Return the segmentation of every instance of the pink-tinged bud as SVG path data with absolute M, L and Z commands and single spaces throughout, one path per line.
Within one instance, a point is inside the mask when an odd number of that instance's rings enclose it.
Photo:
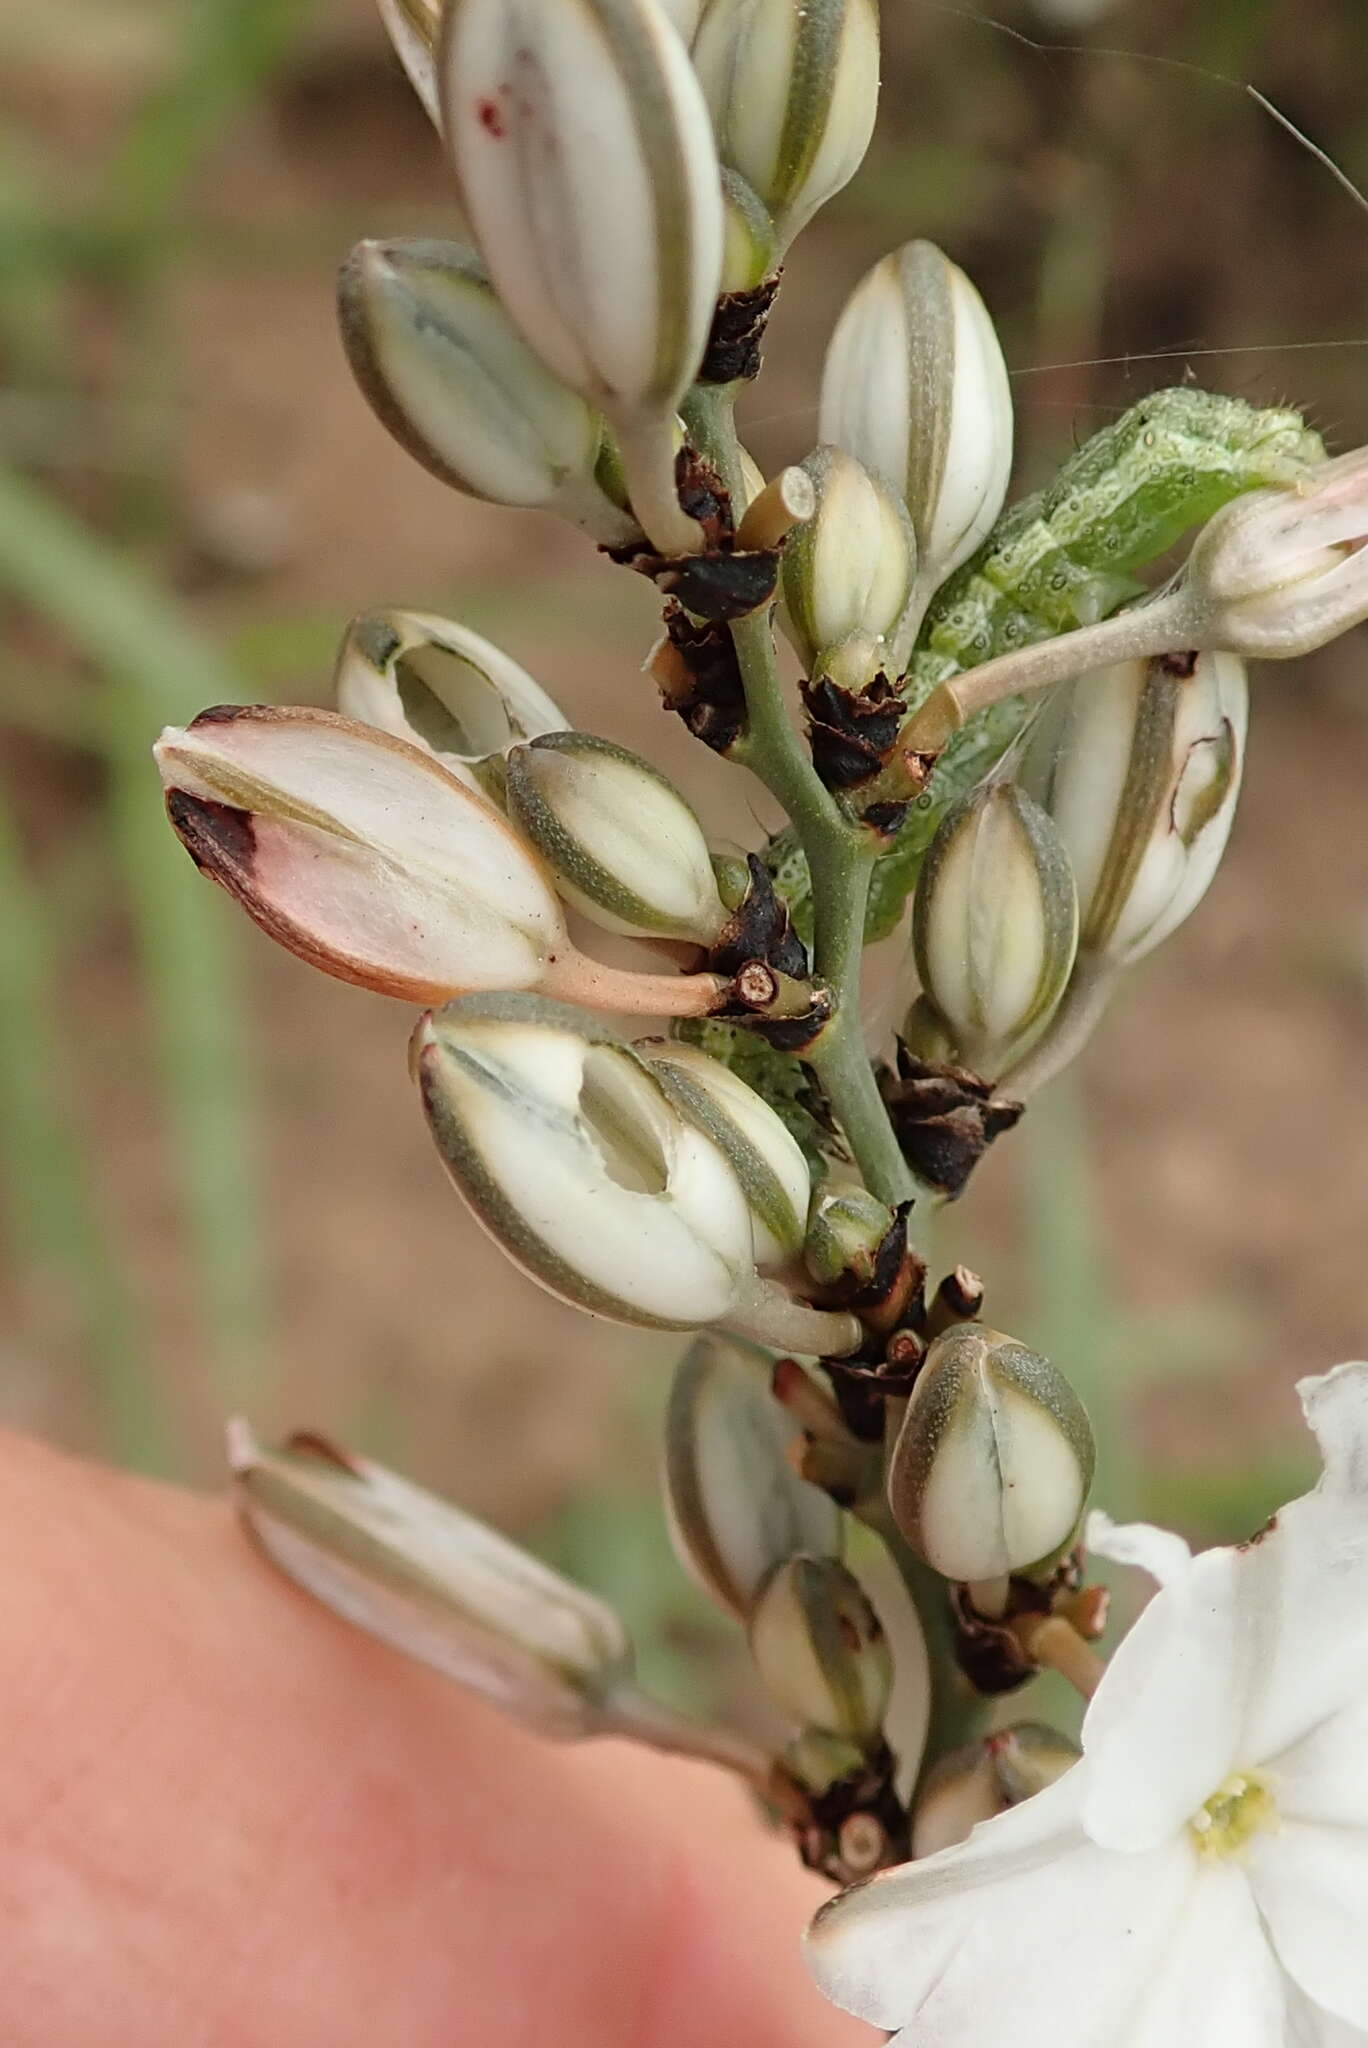
M 1184 588 L 1203 646 L 1224 648 L 1249 658 L 1287 658 L 1309 653 L 1368 618 L 1368 449 L 1360 449 L 1315 468 L 1300 486 L 1247 493 L 1216 515 L 1197 538 L 1187 565 Z
M 173 826 L 198 866 L 228 891 L 267 934 L 310 964 L 341 980 L 408 1001 L 440 1001 L 468 991 L 546 990 L 599 1007 L 656 1015 L 705 1014 L 722 1000 L 726 985 L 715 975 L 637 975 L 590 961 L 569 943 L 561 904 L 540 861 L 493 804 L 458 780 L 434 755 L 386 732 L 316 709 L 230 706 L 204 712 L 186 729 L 167 728 L 154 750 Z

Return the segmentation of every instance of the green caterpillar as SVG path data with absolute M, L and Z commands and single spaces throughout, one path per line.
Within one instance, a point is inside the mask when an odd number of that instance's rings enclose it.
M 1021 501 L 1001 518 L 984 546 L 936 593 L 923 624 L 910 670 L 914 703 L 942 680 L 1022 645 L 1097 621 L 1142 590 L 1133 575 L 1236 496 L 1254 487 L 1295 484 L 1324 453 L 1320 438 L 1290 409 L 1257 410 L 1244 401 L 1181 386 L 1153 393 L 1079 448 L 1046 489 Z
M 1081 446 L 1047 487 L 1006 511 L 980 550 L 946 581 L 929 606 L 908 671 L 907 699 L 914 708 L 940 682 L 1001 653 L 1102 619 L 1144 588 L 1134 574 L 1241 493 L 1258 487 L 1294 485 L 1325 452 L 1319 436 L 1288 408 L 1258 410 L 1242 400 L 1180 386 L 1153 393 Z M 1020 700 L 1007 700 L 975 719 L 951 742 L 888 852 L 876 863 L 866 925 L 868 942 L 887 935 L 897 925 L 923 856 L 945 808 L 986 774 L 1017 734 L 1026 711 Z M 790 831 L 773 840 L 766 858 L 802 937 L 811 938 L 806 865 Z

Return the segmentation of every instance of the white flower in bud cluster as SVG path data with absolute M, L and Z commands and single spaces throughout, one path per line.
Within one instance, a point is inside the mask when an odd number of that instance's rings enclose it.
M 433 752 L 456 777 L 497 797 L 503 782 L 501 758 L 510 746 L 567 725 L 563 713 L 526 672 L 492 643 L 460 624 L 430 614 L 397 610 L 363 614 L 350 623 L 339 652 L 333 680 L 340 713 Z
M 720 160 L 746 180 L 774 221 L 780 254 L 817 211 L 849 182 L 863 161 L 875 124 L 879 80 L 879 19 L 875 0 L 708 0 L 693 45 L 693 59 L 712 115 Z
M 1299 487 L 1247 493 L 1216 514 L 1197 537 L 1184 572 L 1183 594 L 1201 628 L 1201 645 L 1223 647 L 1248 658 L 1288 658 L 1313 651 L 1368 618 L 1368 449 L 1361 448 L 1315 468 Z
M 829 1555 L 840 1547 L 843 1516 L 829 1495 L 799 1476 L 794 1459 L 803 1442 L 800 1426 L 772 1392 L 773 1355 L 712 1332 L 696 1339 L 675 1371 L 665 1425 L 664 1483 L 672 1537 L 684 1566 L 722 1607 L 744 1619 L 762 1585 L 776 1567 L 800 1551 Z
M 664 937 L 712 945 L 726 919 L 707 845 L 696 816 L 673 785 L 646 760 L 611 741 L 565 729 L 513 748 L 507 757 L 505 801 L 509 816 L 549 865 L 564 899 L 603 928 L 627 935 Z
M 713 317 L 722 266 L 723 216 L 719 168 L 706 105 L 680 36 L 654 0 L 448 0 L 438 70 L 446 137 L 476 240 L 507 313 L 556 377 L 608 417 L 620 442 L 634 509 L 648 536 L 664 551 L 694 549 L 699 529 L 679 508 L 673 477 L 673 420 L 679 401 L 697 373 Z
M 969 279 L 930 242 L 913 241 L 876 264 L 854 291 L 840 316 L 827 354 L 822 381 L 820 433 L 893 483 L 904 496 L 916 534 L 919 588 L 927 597 L 981 544 L 1001 511 L 1012 464 L 1013 410 L 1006 368 L 991 317 Z
M 240 1422 L 229 1433 L 238 1509 L 254 1537 L 280 1569 L 326 1606 L 369 1634 L 455 1680 L 543 1734 L 561 1738 L 595 1734 L 614 1722 L 607 1705 L 615 1691 L 631 1683 L 632 1650 L 622 1623 L 612 1610 L 473 1518 L 378 1466 L 309 1436 L 292 1439 L 279 1451 L 263 1450 Z
M 905 509 L 890 486 L 838 446 L 822 446 L 801 465 L 816 489 L 816 513 L 789 536 L 782 562 L 784 625 L 810 676 L 825 672 L 825 659 L 857 635 L 879 643 L 894 629 L 907 603 L 915 570 L 915 541 Z
M 1167 1531 L 1116 1530 L 1125 1559 L 1146 1562 L 1161 1588 L 1108 1663 L 1082 1726 L 1082 1759 L 1049 1787 L 977 1827 L 967 1841 L 851 1889 L 821 1910 L 809 1935 L 809 1962 L 829 1997 L 905 2044 L 977 2042 L 1033 2048 L 1122 2043 L 1132 2048 L 1348 2048 L 1368 2040 L 1368 1947 L 1362 1939 L 1368 1832 L 1368 1365 L 1357 1362 L 1298 1388 L 1325 1465 L 1316 1488 L 1282 1509 L 1254 1541 L 1193 1556 Z
M 1095 1451 L 1087 1416 L 1069 1384 L 1050 1362 L 1013 1339 L 973 1322 L 952 1327 L 929 1346 L 888 1463 L 887 1490 L 893 1517 L 918 1556 L 949 1580 L 983 1585 L 1049 1564 L 1072 1541 L 1092 1478 Z
M 379 12 L 392 44 L 417 95 L 433 122 L 441 126 L 435 74 L 435 52 L 440 23 L 441 0 L 378 0 Z
M 475 252 L 453 242 L 362 242 L 351 254 L 338 279 L 342 340 L 359 387 L 382 423 L 408 453 L 442 481 L 472 496 L 503 505 L 552 509 L 608 545 L 634 535 L 635 523 L 600 487 L 595 474 L 603 437 L 603 417 L 551 373 L 510 320 Z
M 607 1030 L 568 1006 L 513 996 L 468 999 L 423 1017 L 413 1040 L 413 1064 L 434 1141 L 451 1178 L 485 1229 L 531 1277 L 565 1300 L 627 1323 L 683 1329 L 718 1321 L 737 1305 L 754 1273 L 750 1215 L 739 1183 L 718 1147 L 679 1114 L 646 1062 Z
M 811 1188 L 809 1168 L 799 1144 L 769 1104 L 730 1069 L 698 1048 L 676 1041 L 645 1041 L 638 1048 L 681 1111 L 720 1146 L 740 1181 L 751 1211 L 756 1265 L 761 1269 L 785 1265 L 803 1246 Z
M 1176 929 L 1206 895 L 1228 841 L 1243 772 L 1248 711 L 1248 681 L 1240 658 L 1214 651 L 1197 657 L 1128 662 L 1081 676 L 1055 689 L 1032 730 L 1018 772 L 1022 784 L 1051 816 L 1069 854 L 1079 898 L 1081 952 L 1121 967 L 1140 958 Z
M 1047 1022 L 1068 983 L 1078 942 L 1078 901 L 1068 853 L 1052 819 L 1013 782 L 990 782 L 948 811 L 932 841 L 918 878 L 912 924 L 914 953 L 925 996 L 944 1024 L 958 1059 L 989 1079 L 996 1076 Z
M 861 1742 L 875 1741 L 880 1731 L 892 1687 L 892 1661 L 880 1621 L 857 1579 L 835 1558 L 799 1554 L 777 1567 L 749 1613 L 748 1634 L 750 1649 L 765 1688 L 784 1713 L 798 1725 Z

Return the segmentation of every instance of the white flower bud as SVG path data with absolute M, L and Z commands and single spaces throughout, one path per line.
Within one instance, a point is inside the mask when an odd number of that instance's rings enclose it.
M 1194 670 L 1170 657 L 1118 664 L 1060 686 L 1046 703 L 1019 765 L 1020 781 L 1054 821 L 1073 867 L 1079 899 L 1080 951 L 1121 967 L 1141 957 L 1179 926 L 1203 898 L 1215 874 L 1231 829 L 1243 770 L 1248 712 L 1247 679 L 1242 661 L 1230 654 L 1215 652 L 1198 656 Z
M 1217 513 L 1197 537 L 1184 573 L 1184 592 L 1201 624 L 1201 644 L 1228 649 L 1247 658 L 1287 658 L 1309 653 L 1368 618 L 1368 449 L 1360 449 L 1315 468 L 1300 486 L 1247 493 Z
M 446 136 L 476 240 L 507 313 L 555 376 L 608 416 L 619 438 L 636 516 L 659 549 L 692 549 L 699 530 L 679 509 L 673 478 L 672 430 L 676 406 L 699 368 L 714 312 L 722 265 L 723 217 L 719 169 L 706 106 L 681 38 L 654 0 L 448 0 L 438 76 Z
M 774 222 L 758 196 L 737 172 L 724 167 L 722 173 L 724 212 L 724 248 L 720 285 L 723 293 L 751 291 L 777 268 L 780 258 Z
M 1013 1340 L 974 1322 L 955 1326 L 932 1342 L 918 1377 L 888 1464 L 888 1498 L 895 1520 L 912 1547 L 934 1570 L 951 1580 L 985 1584 L 1050 1563 L 1070 1543 L 1083 1510 L 1094 1465 L 1094 1445 L 1086 1414 L 1066 1380 L 1047 1360 Z
M 835 1557 L 798 1555 L 776 1568 L 751 1610 L 748 1631 L 751 1652 L 764 1685 L 781 1710 L 797 1724 L 864 1743 L 878 1738 L 892 1687 L 892 1663 L 881 1623 L 858 1581 Z
M 858 634 L 879 642 L 895 627 L 907 603 L 915 569 L 915 541 L 906 512 L 893 490 L 840 447 L 822 446 L 802 464 L 818 495 L 815 514 L 789 536 L 782 562 L 784 622 L 791 641 L 812 676 L 824 671 L 824 657 Z
M 768 1574 L 798 1552 L 833 1553 L 840 1545 L 842 1516 L 831 1497 L 798 1475 L 793 1457 L 803 1438 L 797 1422 L 771 1391 L 773 1356 L 713 1332 L 697 1339 L 677 1366 L 665 1424 L 664 1483 L 672 1536 L 682 1563 L 721 1606 L 744 1619 Z
M 829 1287 L 846 1278 L 865 1286 L 873 1278 L 878 1254 L 894 1225 L 894 1213 L 859 1183 L 828 1183 L 811 1205 L 803 1248 L 804 1264 L 818 1284 Z
M 760 1269 L 783 1265 L 802 1248 L 811 1189 L 809 1169 L 799 1144 L 769 1104 L 728 1067 L 696 1047 L 677 1041 L 644 1042 L 638 1047 L 682 1113 L 720 1147 L 738 1177 L 751 1211 L 755 1262 Z
M 1049 1786 L 1078 1762 L 1081 1751 L 1067 1737 L 1042 1724 L 1020 1723 L 941 1757 L 928 1773 L 919 1792 L 913 1819 L 912 1848 L 914 1858 L 922 1858 L 966 1840 L 977 1824 L 994 1817 Z
M 435 52 L 440 24 L 441 0 L 378 0 L 379 12 L 392 44 L 417 95 L 434 124 L 441 126 L 435 75 Z
M 690 44 L 696 32 L 705 0 L 657 0 L 660 6 L 686 45 Z
M 748 182 L 774 220 L 782 252 L 817 210 L 848 184 L 863 160 L 875 125 L 879 80 L 879 21 L 875 0 L 709 0 L 693 42 L 693 59 L 712 115 L 720 159 Z
M 932 244 L 914 240 L 875 265 L 854 291 L 841 314 L 827 354 L 822 381 L 820 432 L 892 482 L 905 498 L 916 535 L 919 589 L 929 595 L 977 548 L 995 522 L 1005 496 L 1012 463 L 1013 413 L 1007 373 L 991 318 L 970 280 Z
M 514 748 L 507 757 L 505 801 L 509 816 L 547 862 L 565 899 L 599 926 L 627 935 L 664 937 L 711 945 L 728 916 L 717 889 L 709 850 L 696 817 L 676 788 L 647 761 L 610 741 L 564 729 Z
M 569 941 L 561 905 L 536 855 L 492 803 L 458 779 L 429 750 L 335 714 L 311 709 L 231 706 L 204 712 L 185 730 L 167 728 L 155 749 L 173 825 L 198 866 L 232 894 L 267 934 L 311 964 L 345 981 L 411 1001 L 439 1001 L 460 991 L 541 989 L 599 1008 L 655 1016 L 708 1015 L 725 1000 L 728 982 L 713 974 L 642 975 L 587 959 Z
M 339 651 L 333 684 L 340 713 L 432 752 L 459 779 L 496 797 L 502 786 L 502 765 L 493 771 L 482 764 L 498 759 L 513 745 L 567 725 L 562 712 L 525 671 L 488 640 L 460 624 L 429 614 L 397 610 L 360 615 L 350 623 Z
M 292 1439 L 279 1452 L 262 1451 L 241 1422 L 229 1432 L 238 1509 L 251 1532 L 276 1565 L 323 1604 L 369 1634 L 457 1681 L 541 1733 L 561 1738 L 593 1734 L 615 1723 L 607 1702 L 631 1679 L 632 1651 L 622 1623 L 607 1607 L 474 1519 L 384 1469 L 308 1436 Z
M 231 893 L 269 935 L 310 963 L 341 979 L 411 1001 L 438 1000 L 460 989 L 539 987 L 567 943 L 561 907 L 541 866 L 501 815 L 424 750 L 326 711 L 227 706 L 203 714 L 184 730 L 168 728 L 155 749 L 172 823 L 198 865 Z
M 410 455 L 446 484 L 490 503 L 555 510 L 609 545 L 635 533 L 633 521 L 603 492 L 594 476 L 603 434 L 602 417 L 549 371 L 509 318 L 475 252 L 453 242 L 361 242 L 343 267 L 338 284 L 342 339 L 357 383 L 381 422 Z
M 523 1270 L 565 1300 L 624 1322 L 664 1328 L 689 1328 L 720 1320 L 737 1304 L 754 1272 L 750 1215 L 740 1185 L 719 1149 L 677 1112 L 658 1079 L 634 1051 L 584 1015 L 558 1004 L 507 996 L 457 1002 L 422 1019 L 414 1038 L 414 1065 L 430 1127 L 448 1173 L 480 1222 Z
M 925 996 L 946 1027 L 960 1061 L 989 1078 L 999 1073 L 1050 1017 L 1069 979 L 1078 942 L 1078 901 L 1068 853 L 1050 817 L 1013 782 L 995 782 L 980 787 L 945 814 L 929 849 L 918 879 L 912 924 L 914 953 Z

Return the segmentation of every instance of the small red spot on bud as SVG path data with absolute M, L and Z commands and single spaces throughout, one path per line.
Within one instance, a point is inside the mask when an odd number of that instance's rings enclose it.
M 503 114 L 498 104 L 494 99 L 486 97 L 477 101 L 477 116 L 482 126 L 489 134 L 497 139 L 502 139 L 507 132 Z

